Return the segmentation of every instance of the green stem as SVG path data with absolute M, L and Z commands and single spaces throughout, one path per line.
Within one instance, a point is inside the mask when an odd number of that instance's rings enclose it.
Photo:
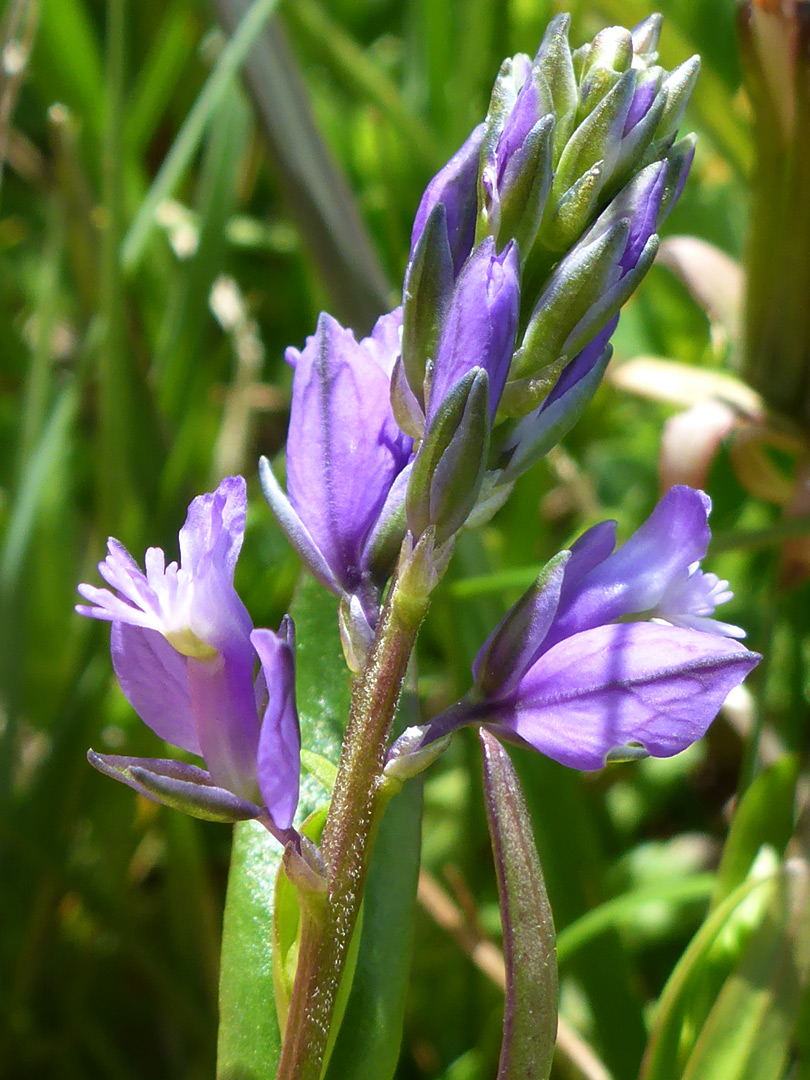
M 322 851 L 328 874 L 328 898 L 323 920 L 308 919 L 304 924 L 295 981 L 291 998 L 277 1080 L 320 1080 L 335 1001 L 362 898 L 375 833 L 385 799 L 382 780 L 387 739 L 419 627 L 427 609 L 427 601 L 414 605 L 412 596 L 405 601 L 394 582 L 390 590 L 364 672 L 354 684 L 349 721 L 332 800 L 322 840 Z

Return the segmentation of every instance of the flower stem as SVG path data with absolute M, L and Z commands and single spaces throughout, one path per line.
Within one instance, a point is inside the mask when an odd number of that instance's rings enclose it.
M 415 604 L 413 596 L 402 597 L 395 580 L 390 589 L 364 671 L 354 683 L 350 715 L 331 804 L 322 839 L 322 852 L 327 869 L 328 896 L 323 919 L 304 921 L 297 970 L 290 1003 L 277 1080 L 320 1080 L 337 993 L 363 894 L 365 880 L 377 825 L 386 800 L 381 781 L 388 735 L 396 711 L 408 662 L 429 601 Z

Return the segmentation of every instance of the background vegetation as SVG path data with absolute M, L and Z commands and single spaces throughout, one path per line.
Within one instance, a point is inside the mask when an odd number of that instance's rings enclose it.
M 139 801 L 86 766 L 85 749 L 157 755 L 161 747 L 128 706 L 111 678 L 106 627 L 74 616 L 75 584 L 92 579 L 108 533 L 139 557 L 148 543 L 173 548 L 189 500 L 232 471 L 246 474 L 254 497 L 237 583 L 257 625 L 277 626 L 295 587 L 299 566 L 257 491 L 255 460 L 283 449 L 290 384 L 283 348 L 304 343 L 322 307 L 362 332 L 397 299 L 415 210 L 424 184 L 482 116 L 500 59 L 518 50 L 533 53 L 549 17 L 564 5 L 538 0 L 287 0 L 269 23 L 273 2 L 257 0 L 237 37 L 226 43 L 248 0 L 4 0 L 0 45 L 0 530 L 0 1076 L 21 1080 L 208 1078 L 214 1072 L 218 944 L 231 833 Z M 677 759 L 619 766 L 585 777 L 525 752 L 513 754 L 527 789 L 559 936 L 563 1016 L 617 1080 L 636 1076 L 662 987 L 714 902 L 740 882 L 763 841 L 781 854 L 792 831 L 792 798 L 800 760 L 806 782 L 810 613 L 806 586 L 781 591 L 778 510 L 747 492 L 724 449 L 709 474 L 717 551 L 709 567 L 731 579 L 737 595 L 728 613 L 767 659 L 705 741 Z M 432 710 L 466 689 L 470 662 L 482 639 L 542 561 L 597 519 L 614 516 L 626 537 L 657 499 L 661 425 L 676 410 L 607 383 L 567 442 L 520 481 L 515 497 L 484 531 L 464 536 L 421 639 L 420 692 Z M 493 1074 L 501 1026 L 497 905 L 473 738 L 460 737 L 427 779 L 422 885 L 399 1079 L 485 1080 Z M 665 232 L 692 233 L 739 260 L 746 240 L 748 174 L 755 154 L 735 43 L 733 0 L 663 0 L 662 60 L 669 68 L 698 50 L 705 67 L 685 124 L 701 136 L 692 179 Z M 734 338 L 664 266 L 655 266 L 626 311 L 615 339 L 617 360 L 653 354 L 714 370 L 734 364 Z M 684 1061 L 719 990 L 745 959 L 744 946 L 759 924 L 750 909 L 701 960 L 700 978 L 679 1001 L 678 1051 Z M 777 1064 L 750 1077 L 808 1077 L 807 1026 L 794 1029 L 801 984 L 781 999 L 764 976 L 770 1008 L 785 1019 Z M 651 12 L 646 0 L 571 0 L 573 43 L 613 21 L 631 25 Z M 716 874 L 736 795 L 774 762 L 738 835 L 738 862 Z M 791 461 L 784 451 L 768 462 L 786 484 Z M 233 76 L 252 45 L 245 83 Z M 697 1072 L 689 1076 L 742 1077 L 746 1072 Z M 558 1075 L 576 1075 L 567 1054 Z

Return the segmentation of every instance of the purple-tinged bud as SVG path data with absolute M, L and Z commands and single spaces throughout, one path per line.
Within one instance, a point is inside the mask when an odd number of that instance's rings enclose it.
M 416 243 L 406 273 L 404 285 L 401 367 L 416 403 L 423 413 L 425 408 L 424 385 L 427 364 L 435 358 L 439 335 L 451 298 L 455 276 L 452 256 L 447 237 L 447 217 L 445 208 L 440 202 L 432 210 Z M 404 419 L 416 422 L 418 438 L 424 423 L 424 414 L 420 425 L 412 407 L 402 391 L 397 402 L 398 416 L 402 412 Z M 414 433 L 404 424 L 402 429 Z
M 499 250 L 511 239 L 517 240 L 521 252 L 527 253 L 533 243 L 542 215 L 552 176 L 552 138 L 554 126 L 553 103 L 549 89 L 542 74 L 525 55 L 520 54 L 504 61 L 493 89 L 486 125 L 486 134 L 482 151 L 478 198 L 479 212 L 476 233 L 476 243 L 488 235 L 494 236 Z
M 500 254 L 496 254 L 494 240 L 489 236 L 466 262 L 456 282 L 439 337 L 435 360 L 428 373 L 427 416 L 429 424 L 454 386 L 473 368 L 482 368 L 488 374 L 490 412 L 494 417 L 507 376 L 513 352 L 519 312 L 520 273 L 517 247 L 511 242 Z
M 484 123 L 477 126 L 459 150 L 430 182 L 424 193 L 415 217 L 411 241 L 411 259 L 429 217 L 439 203 L 445 207 L 447 235 L 456 274 L 472 249 L 474 241 L 477 209 L 477 196 L 476 192 L 480 154 L 485 132 Z
M 565 369 L 551 392 L 537 408 L 521 419 L 507 435 L 502 445 L 503 456 L 507 461 L 501 477 L 501 483 L 513 483 L 518 476 L 544 457 L 568 432 L 580 418 L 599 386 L 612 354 L 612 348 L 608 342 L 618 322 L 618 315 L 614 317 L 594 339 Z
M 670 171 L 666 162 L 656 162 L 640 172 L 616 197 L 574 248 L 558 263 L 536 305 L 512 365 L 501 408 L 509 415 L 522 416 L 538 405 L 549 389 L 546 373 L 556 374 L 561 365 L 569 364 L 612 319 L 633 291 L 651 264 L 658 246 L 656 230 Z M 596 364 L 608 341 L 604 338 L 599 353 L 589 352 Z
M 440 548 L 460 529 L 474 506 L 481 488 L 488 456 L 490 429 L 490 413 L 487 371 L 474 367 L 454 384 L 433 415 L 413 464 L 406 499 L 407 520 L 410 531 L 417 541 L 431 525 L 435 530 L 435 545 Z

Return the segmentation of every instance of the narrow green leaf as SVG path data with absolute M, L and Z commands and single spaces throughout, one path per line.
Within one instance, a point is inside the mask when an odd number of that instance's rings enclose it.
M 713 909 L 745 879 L 761 847 L 767 844 L 782 855 L 793 831 L 795 794 L 799 768 L 798 760 L 794 757 L 785 757 L 758 775 L 741 799 L 734 814 L 717 875 L 715 890 L 712 897 Z
M 173 193 L 195 155 L 212 113 L 232 83 L 265 22 L 277 5 L 278 0 L 255 0 L 220 55 L 212 71 L 184 122 L 151 187 L 124 239 L 121 248 L 121 262 L 126 271 L 134 271 L 143 256 L 149 236 L 154 226 L 156 212 L 161 203 Z
M 312 112 L 308 92 L 280 20 L 275 18 L 257 37 L 246 60 L 245 79 L 270 147 L 273 162 L 282 184 L 286 200 L 315 265 L 331 296 L 335 316 L 359 332 L 367 332 L 380 313 L 392 305 L 388 283 L 353 195 L 320 134 Z M 231 33 L 246 7 L 248 0 L 216 0 L 215 6 L 223 26 Z M 297 4 L 287 6 L 290 16 L 297 10 Z
M 702 1029 L 682 1076 L 682 1080 L 781 1080 L 785 1072 L 794 1024 L 810 962 L 810 870 L 805 860 L 795 859 L 787 863 L 779 877 L 765 920 L 753 935 L 736 969 L 726 982 Z
M 274 890 L 282 853 L 278 844 L 261 825 L 251 822 L 236 826 L 224 921 L 220 986 L 220 1022 L 217 1080 L 274 1080 L 281 1044 L 275 1004 L 273 950 L 273 922 Z M 296 687 L 303 746 L 336 765 L 349 704 L 349 679 L 342 653 L 337 622 L 337 600 L 306 574 L 301 580 L 291 611 L 296 624 Z M 321 783 L 312 775 L 303 777 L 297 819 L 303 821 L 325 800 Z
M 708 900 L 715 886 L 715 875 L 710 873 L 690 875 L 684 878 L 666 880 L 622 894 L 597 906 L 560 931 L 557 942 L 558 960 L 562 966 L 575 952 L 598 935 L 615 928 L 631 929 L 640 909 L 650 903 L 685 904 Z
M 483 751 L 485 800 L 498 884 L 503 931 L 506 972 L 506 992 L 503 1040 L 497 1080 L 545 1080 L 550 1072 L 556 1037 L 557 1007 L 557 969 L 553 920 L 534 840 L 531 818 L 515 771 L 507 753 L 494 736 L 482 728 L 480 735 Z
M 217 1080 L 274 1080 L 281 1043 L 274 1001 L 271 918 L 274 885 L 282 853 L 277 841 L 257 822 L 249 821 L 235 827 L 223 930 L 220 982 L 220 1019 L 217 1066 Z
M 761 924 L 766 908 L 775 888 L 775 872 L 751 875 L 726 898 L 707 918 L 690 943 L 670 977 L 659 1000 L 651 1034 L 640 1073 L 640 1080 L 681 1080 L 683 1054 L 682 1039 L 693 1033 L 691 1010 L 711 962 L 711 952 L 719 944 L 729 940 L 738 957 L 755 926 Z

